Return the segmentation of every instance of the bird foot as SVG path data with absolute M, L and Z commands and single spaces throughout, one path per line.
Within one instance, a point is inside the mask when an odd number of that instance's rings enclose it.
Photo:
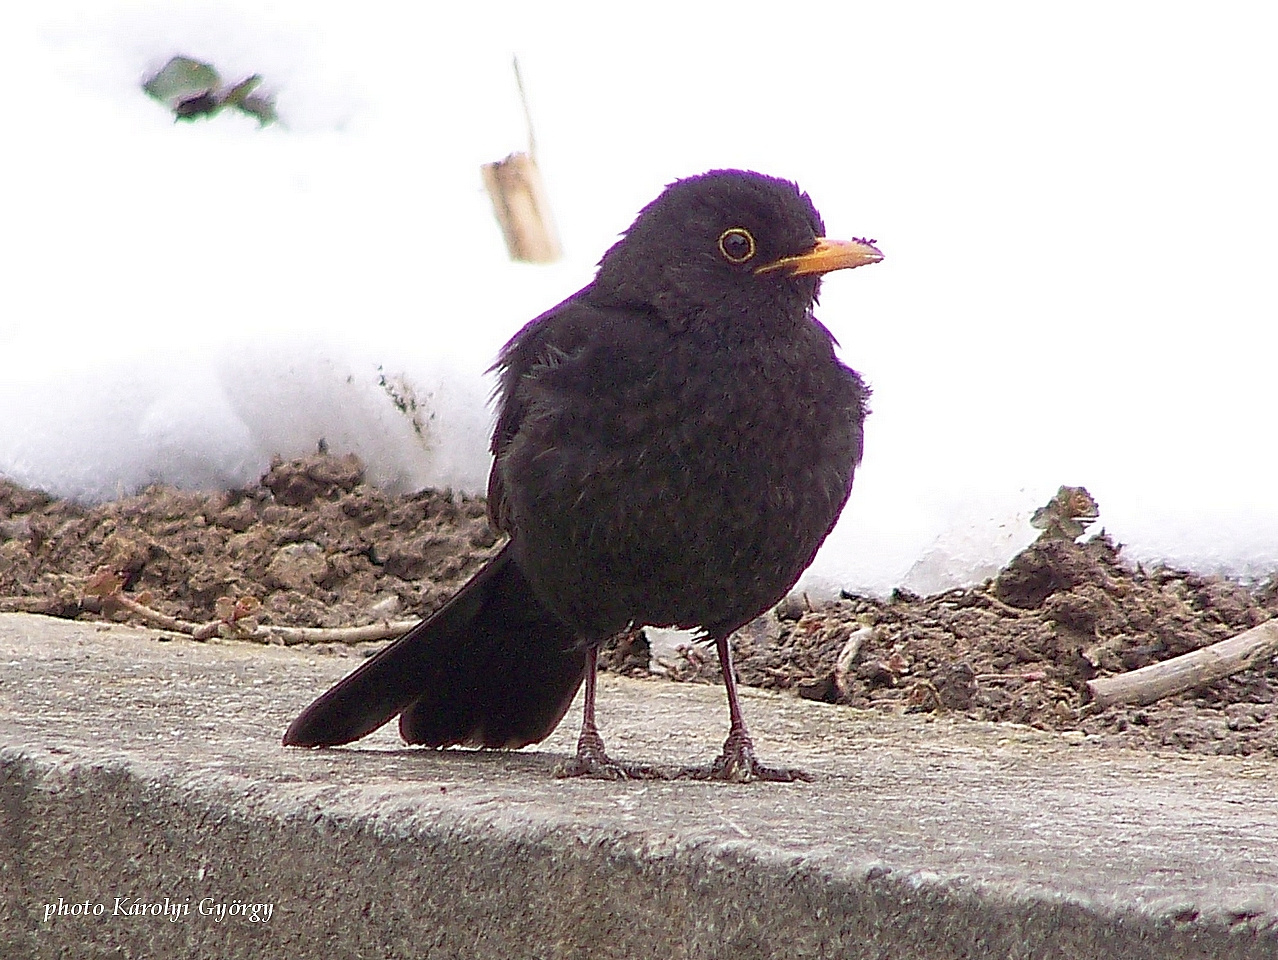
M 554 777 L 561 779 L 581 777 L 616 781 L 638 779 L 669 779 L 654 768 L 647 765 L 622 763 L 604 755 L 600 757 L 578 755 L 556 766 Z
M 687 768 L 679 774 L 681 779 L 711 780 L 740 783 L 759 781 L 778 782 L 813 781 L 812 775 L 798 768 L 776 768 L 763 765 L 756 759 L 752 741 L 744 731 L 733 730 L 725 742 L 722 754 L 711 765 Z
M 650 765 L 622 763 L 611 758 L 606 754 L 602 738 L 597 731 L 583 730 L 578 742 L 577 755 L 558 766 L 553 773 L 557 779 L 580 777 L 609 780 L 654 779 L 669 779 L 669 773 L 664 774 L 657 768 Z

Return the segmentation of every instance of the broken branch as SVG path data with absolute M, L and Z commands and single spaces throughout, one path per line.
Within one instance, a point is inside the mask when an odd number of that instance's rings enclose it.
M 219 616 L 203 624 L 182 620 L 160 612 L 123 593 L 124 580 L 118 573 L 105 569 L 96 572 L 85 584 L 85 596 L 99 599 L 107 614 L 113 609 L 126 611 L 150 626 L 190 636 L 197 641 L 220 637 L 268 643 L 294 644 L 336 642 L 351 644 L 400 637 L 420 621 L 390 621 L 360 626 L 333 628 L 286 627 L 260 624 L 254 615 L 261 605 L 254 598 L 244 597 L 237 600 L 227 597 L 219 598 L 216 605 Z
M 247 639 L 267 641 L 277 640 L 287 645 L 325 642 L 356 643 L 399 637 L 421 621 L 411 620 L 338 628 L 319 628 L 268 626 L 260 626 Z
M 1278 654 L 1278 619 L 1271 620 L 1230 638 L 1165 661 L 1113 676 L 1087 681 L 1086 687 L 1094 703 L 1101 708 L 1118 703 L 1131 704 L 1148 704 L 1219 680 L 1246 669 L 1260 661 Z

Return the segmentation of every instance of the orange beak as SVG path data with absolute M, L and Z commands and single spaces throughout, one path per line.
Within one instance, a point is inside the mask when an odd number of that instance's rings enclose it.
M 836 270 L 853 268 L 883 260 L 883 254 L 870 242 L 863 240 L 844 241 L 819 238 L 813 248 L 806 253 L 782 258 L 756 268 L 754 273 L 765 273 L 782 269 L 792 276 L 822 274 Z

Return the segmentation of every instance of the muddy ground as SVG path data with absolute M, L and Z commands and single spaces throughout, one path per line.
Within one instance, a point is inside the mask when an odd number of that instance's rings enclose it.
M 1145 706 L 1098 709 L 1086 699 L 1086 680 L 1160 661 L 1237 634 L 1278 614 L 1278 575 L 1254 586 L 1162 567 L 1144 569 L 1124 562 L 1119 548 L 1103 535 L 1078 545 L 1066 517 L 1066 532 L 1050 529 L 988 584 L 924 598 L 900 593 L 886 600 L 855 596 L 817 605 L 795 596 L 739 632 L 734 641 L 742 682 L 817 700 L 885 711 L 936 712 L 1085 733 L 1107 743 L 1165 751 L 1278 756 L 1278 662 L 1271 661 L 1196 691 Z M 259 485 L 246 490 L 202 494 L 159 487 L 102 506 L 84 507 L 0 481 L 0 608 L 79 618 L 103 617 L 103 603 L 84 587 L 94 574 L 113 573 L 129 597 L 182 620 L 206 622 L 225 614 L 225 598 L 261 601 L 253 614 L 262 623 L 295 626 L 343 626 L 428 614 L 449 597 L 501 544 L 488 526 L 484 500 L 434 491 L 392 497 L 364 483 L 362 467 L 356 459 L 319 456 L 275 464 Z M 654 662 L 641 631 L 614 640 L 603 658 L 608 668 L 658 681 L 719 682 L 714 650 L 693 645 Z M 365 655 L 376 646 L 325 644 L 334 654 Z

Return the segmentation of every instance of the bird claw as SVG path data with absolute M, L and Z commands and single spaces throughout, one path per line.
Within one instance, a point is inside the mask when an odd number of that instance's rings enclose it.
M 733 730 L 725 742 L 722 754 L 710 765 L 670 768 L 644 764 L 626 764 L 612 759 L 605 752 L 603 741 L 597 730 L 586 728 L 581 734 L 576 755 L 558 766 L 553 774 L 558 778 L 581 777 L 616 781 L 623 780 L 696 780 L 732 782 L 736 783 L 813 781 L 814 777 L 801 769 L 768 767 L 760 763 L 755 756 L 752 741 L 744 731 Z
M 605 752 L 603 741 L 597 731 L 583 730 L 578 742 L 578 748 L 575 756 L 559 765 L 554 772 L 554 777 L 562 779 L 580 777 L 615 781 L 637 779 L 669 779 L 669 775 L 650 765 L 622 763 L 611 758 Z
M 703 779 L 738 783 L 757 782 L 780 782 L 813 781 L 814 777 L 802 769 L 765 766 L 752 757 L 743 761 L 738 758 L 721 755 L 708 769 L 708 774 Z
M 557 766 L 554 772 L 554 777 L 562 779 L 579 777 L 617 781 L 621 780 L 656 779 L 673 779 L 671 774 L 651 765 L 622 763 L 607 756 L 585 756 L 579 754 Z
M 625 780 L 630 778 L 625 767 L 605 755 L 601 757 L 585 756 L 579 754 L 557 766 L 553 775 L 559 779 L 581 777 L 610 780 Z
M 813 781 L 812 775 L 798 768 L 775 768 L 760 764 L 754 753 L 753 743 L 745 733 L 733 730 L 725 742 L 722 754 L 709 766 L 691 767 L 682 772 L 681 778 L 742 783 L 759 781 L 766 782 L 780 782 Z

